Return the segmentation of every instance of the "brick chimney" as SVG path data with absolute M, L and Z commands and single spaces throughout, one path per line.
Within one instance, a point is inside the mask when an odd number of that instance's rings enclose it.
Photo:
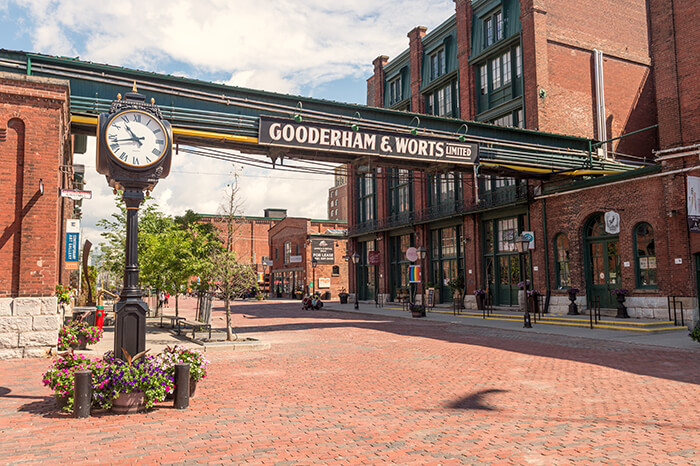
M 384 101 L 384 80 L 385 82 L 384 66 L 388 63 L 389 57 L 383 55 L 374 59 L 373 63 L 374 67 L 374 73 L 367 81 L 367 105 L 382 108 Z
M 420 94 L 423 55 L 422 38 L 426 35 L 427 27 L 419 26 L 408 32 L 410 54 L 411 86 L 411 111 L 415 113 L 424 113 L 424 102 Z

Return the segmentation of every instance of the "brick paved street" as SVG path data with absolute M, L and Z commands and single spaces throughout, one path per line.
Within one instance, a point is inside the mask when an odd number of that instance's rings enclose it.
M 326 311 L 299 311 L 299 303 L 251 302 L 234 305 L 234 324 L 240 335 L 271 342 L 271 350 L 256 352 L 210 352 L 210 376 L 200 384 L 188 410 L 179 411 L 164 403 L 150 413 L 124 416 L 101 414 L 80 421 L 54 411 L 54 400 L 39 379 L 49 360 L 0 360 L 0 462 L 6 464 L 115 463 L 354 464 L 655 464 L 700 464 L 700 352 L 411 319 L 391 318 Z

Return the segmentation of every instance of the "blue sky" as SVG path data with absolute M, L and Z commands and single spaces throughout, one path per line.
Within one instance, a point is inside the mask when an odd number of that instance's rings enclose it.
M 363 104 L 366 98 L 366 79 L 372 74 L 372 60 L 380 55 L 395 56 L 408 47 L 407 32 L 417 26 L 435 27 L 454 14 L 454 0 L 306 0 L 302 2 L 290 0 L 140 0 L 104 1 L 84 0 L 0 0 L 0 48 L 75 57 L 85 60 L 271 91 Z M 266 207 L 288 208 L 288 215 L 326 219 L 327 193 L 333 182 L 329 176 L 304 176 L 238 166 L 190 155 L 182 155 L 174 160 L 171 175 L 159 183 L 152 194 L 165 213 L 179 215 L 189 208 L 202 213 L 217 213 L 226 183 L 231 182 L 233 171 L 239 173 L 239 186 L 245 215 L 261 215 Z M 86 165 L 87 189 L 93 191 L 93 199 L 84 202 L 83 233 L 94 243 L 100 240 L 95 221 L 112 213 L 114 202 L 105 180 L 94 171 L 94 144 L 89 144 L 90 150 L 74 161 Z

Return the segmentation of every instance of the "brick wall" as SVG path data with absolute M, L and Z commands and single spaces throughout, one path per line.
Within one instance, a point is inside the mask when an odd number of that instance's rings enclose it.
M 40 357 L 56 346 L 60 321 L 56 299 L 53 295 L 56 284 L 68 275 L 62 269 L 63 238 L 65 221 L 72 206 L 59 197 L 59 188 L 66 186 L 67 179 L 62 166 L 72 164 L 69 137 L 69 103 L 68 82 L 60 80 L 0 73 L 0 191 L 3 195 L 3 207 L 0 211 L 0 358 L 29 357 Z M 44 186 L 44 193 L 40 193 L 40 180 Z
M 546 289 L 547 279 L 545 272 L 545 252 L 548 256 L 551 288 L 556 288 L 554 246 L 555 237 L 560 233 L 566 234 L 569 242 L 571 286 L 582 290 L 580 294 L 585 294 L 586 284 L 584 260 L 584 228 L 588 220 L 597 213 L 613 210 L 620 214 L 620 229 L 618 245 L 621 264 L 621 288 L 632 290 L 635 297 L 693 296 L 694 292 L 694 270 L 690 243 L 681 239 L 689 236 L 685 213 L 685 173 L 648 176 L 541 198 L 531 204 L 529 213 L 531 229 L 535 232 L 536 248 L 533 254 L 533 265 L 539 269 L 533 272 L 534 288 Z M 654 230 L 658 290 L 636 290 L 633 230 L 641 222 L 647 222 Z M 542 207 L 544 201 L 546 205 L 547 244 L 544 241 Z M 682 264 L 675 263 L 675 258 L 681 258 Z M 553 292 L 563 296 L 564 292 Z M 625 261 L 629 263 L 629 267 L 624 266 Z
M 6 136 L 0 143 L 0 190 L 4 193 L 3 200 L 5 206 L 0 213 L 0 296 L 45 296 L 52 295 L 59 276 L 62 222 L 61 204 L 58 192 L 62 182 L 62 176 L 59 167 L 70 160 L 68 133 L 68 84 L 58 80 L 28 77 L 0 73 L 0 127 Z M 39 191 L 40 179 L 44 185 L 44 196 Z
M 539 0 L 523 0 L 521 4 L 523 36 L 524 97 L 527 128 L 605 140 L 653 125 L 657 121 L 653 78 L 649 53 L 645 1 L 616 1 L 546 2 Z M 593 49 L 601 50 L 604 55 L 603 69 L 607 134 L 597 134 L 593 58 Z M 612 150 L 651 159 L 651 151 L 657 147 L 656 131 L 648 131 L 615 142 Z M 541 89 L 546 92 L 545 98 L 539 95 Z
M 700 106 L 700 74 L 697 72 L 700 66 L 700 51 L 698 45 L 700 41 L 700 5 L 695 0 L 675 0 L 671 1 L 649 0 L 649 5 L 654 73 L 657 86 L 657 102 L 659 117 L 660 147 L 664 149 L 669 147 L 690 145 L 700 141 L 700 118 L 697 111 Z

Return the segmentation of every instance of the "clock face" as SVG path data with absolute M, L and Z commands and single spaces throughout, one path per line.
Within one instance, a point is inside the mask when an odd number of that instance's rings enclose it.
M 106 131 L 106 142 L 112 156 L 123 164 L 137 168 L 142 168 L 150 166 L 159 161 L 165 153 L 167 146 L 167 135 L 164 127 L 152 114 L 139 110 L 127 110 L 116 115 L 108 124 Z

